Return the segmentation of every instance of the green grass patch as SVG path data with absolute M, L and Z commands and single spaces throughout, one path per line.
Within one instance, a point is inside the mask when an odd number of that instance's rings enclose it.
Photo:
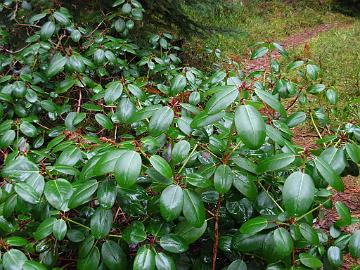
M 334 29 L 323 33 L 310 41 L 310 57 L 319 64 L 322 70 L 322 77 L 325 84 L 335 86 L 339 93 L 340 97 L 337 109 L 337 117 L 339 120 L 348 119 L 356 122 L 360 122 L 360 44 L 359 40 L 360 34 L 360 19 L 352 25 L 348 27 L 338 29 Z M 300 46 L 289 53 L 295 58 L 302 58 L 304 51 L 303 46 Z
M 247 53 L 249 46 L 258 41 L 272 40 L 279 41 L 285 37 L 298 32 L 306 28 L 325 23 L 345 23 L 353 20 L 349 17 L 332 11 L 329 5 L 319 4 L 319 1 L 283 1 L 279 0 L 265 1 L 256 0 L 252 1 L 246 1 L 246 5 L 241 3 L 245 1 L 234 0 L 236 1 L 227 1 L 226 7 L 212 9 L 210 8 L 188 8 L 187 12 L 193 19 L 199 23 L 210 27 L 227 29 L 235 32 L 219 31 L 214 33 L 204 38 L 200 37 L 194 38 L 186 42 L 186 47 L 193 51 L 199 51 L 202 47 L 218 48 L 223 52 L 225 56 L 240 55 Z

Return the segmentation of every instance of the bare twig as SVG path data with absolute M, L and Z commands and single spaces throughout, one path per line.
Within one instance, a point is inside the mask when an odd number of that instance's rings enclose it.
M 222 197 L 220 194 L 217 203 L 215 215 L 214 235 L 214 240 L 212 256 L 212 270 L 216 270 L 216 265 L 217 253 L 219 241 L 219 214 L 221 206 L 222 198 Z

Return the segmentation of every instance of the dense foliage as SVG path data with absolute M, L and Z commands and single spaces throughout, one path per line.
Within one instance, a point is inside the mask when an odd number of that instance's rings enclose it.
M 360 127 L 350 123 L 332 128 L 328 113 L 322 103 L 334 105 L 340 97 L 336 90 L 321 83 L 320 68 L 310 61 L 297 60 L 284 67 L 270 55 L 275 50 L 286 57 L 286 51 L 277 43 L 257 43 L 252 58 L 270 56 L 271 71 L 242 72 L 237 63 L 229 62 L 224 69 L 207 74 L 193 67 L 182 67 L 172 35 L 165 33 L 152 34 L 149 38 L 149 46 L 141 47 L 127 38 L 128 32 L 133 29 L 146 11 L 138 1 L 117 0 L 104 20 L 92 27 L 73 22 L 72 16 L 67 8 L 46 9 L 29 18 L 24 9 L 28 3 L 4 1 L 2 15 L 12 19 L 14 24 L 27 30 L 22 38 L 25 47 L 13 49 L 9 42 L 11 35 L 6 28 L 1 28 L 0 83 L 0 102 L 1 108 L 0 145 L 3 164 L 1 169 L 2 179 L 0 202 L 1 263 L 4 270 L 25 269 L 206 269 L 294 269 L 339 268 L 343 262 L 343 254 L 349 253 L 356 258 L 360 257 L 360 231 L 350 234 L 342 229 L 356 221 L 342 202 L 334 204 L 340 217 L 327 231 L 317 226 L 322 208 L 332 208 L 332 190 L 342 191 L 344 186 L 341 176 L 358 174 L 360 158 Z M 308 119 L 320 135 L 316 147 L 299 147 L 293 140 L 295 128 Z

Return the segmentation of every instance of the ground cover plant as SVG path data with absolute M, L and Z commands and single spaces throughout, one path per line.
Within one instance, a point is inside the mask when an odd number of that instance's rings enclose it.
M 182 66 L 175 40 L 170 33 L 155 33 L 147 37 L 149 46 L 141 46 L 128 39 L 129 31 L 136 31 L 145 11 L 139 1 L 113 1 L 112 11 L 106 13 L 105 18 L 94 25 L 75 23 L 69 10 L 61 6 L 37 11 L 34 15 L 27 11 L 29 2 L 4 2 L 2 14 L 26 29 L 22 37 L 23 47 L 13 48 L 10 34 L 5 26 L 1 29 L 0 82 L 1 122 L 0 126 L 1 170 L 2 177 L 0 203 L 1 263 L 4 270 L 25 269 L 230 269 L 340 269 L 345 254 L 360 258 L 360 230 L 351 234 L 343 229 L 357 221 L 343 202 L 332 205 L 332 191 L 343 191 L 342 176 L 358 175 L 360 127 L 350 122 L 332 126 L 325 106 L 314 109 L 313 104 L 336 105 L 341 96 L 336 90 L 323 84 L 319 67 L 308 59 L 294 61 L 284 66 L 271 56 L 273 50 L 288 58 L 287 52 L 277 43 L 257 43 L 252 52 L 252 58 L 270 56 L 271 70 L 244 73 L 236 62 L 229 61 L 224 68 L 208 72 L 189 66 Z M 292 129 L 308 120 L 317 131 L 320 126 L 326 127 L 327 135 L 320 134 L 315 148 L 303 148 L 294 143 Z M 317 225 L 324 207 L 336 207 L 339 218 L 328 230 L 320 229 Z

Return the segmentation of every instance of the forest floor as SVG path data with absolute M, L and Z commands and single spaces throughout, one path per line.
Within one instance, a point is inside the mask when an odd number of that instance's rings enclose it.
M 346 24 L 321 24 L 317 26 L 309 28 L 306 28 L 299 32 L 285 38 L 279 42 L 285 49 L 299 48 L 302 46 L 307 47 L 312 39 L 317 37 L 322 33 L 324 33 L 334 29 L 343 29 L 351 27 L 353 25 L 348 23 Z M 334 192 L 333 200 L 333 207 L 337 201 L 344 202 L 350 209 L 352 217 L 356 218 L 360 218 L 360 192 L 359 177 L 348 176 L 344 178 L 345 188 L 344 192 Z M 316 141 L 318 138 L 317 132 L 308 125 L 304 125 L 294 129 L 294 141 L 300 146 L 310 148 L 316 147 Z M 269 57 L 264 56 L 255 60 L 245 59 L 244 62 L 244 68 L 246 72 L 262 69 L 267 70 L 270 68 Z M 318 225 L 319 227 L 328 229 L 334 222 L 339 218 L 334 206 L 332 210 L 324 210 L 324 218 L 318 221 Z M 349 256 L 344 257 L 344 264 L 342 269 L 351 269 L 352 266 L 360 265 L 360 260 L 356 260 Z M 359 222 L 343 229 L 345 231 L 350 233 L 360 228 L 360 224 Z M 279 58 L 280 54 L 276 52 L 271 55 L 275 58 Z

